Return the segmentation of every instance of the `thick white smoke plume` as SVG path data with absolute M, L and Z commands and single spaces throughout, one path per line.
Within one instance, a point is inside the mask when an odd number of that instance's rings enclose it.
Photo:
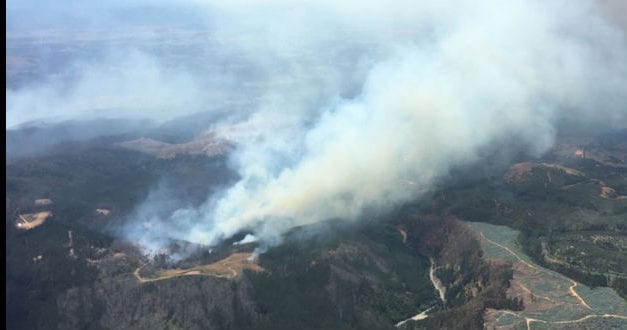
M 387 208 L 417 197 L 452 167 L 477 159 L 476 151 L 500 140 L 513 138 L 539 155 L 552 145 L 555 132 L 554 123 L 564 118 L 603 121 L 625 126 L 627 119 L 627 43 L 623 32 L 603 19 L 595 2 L 517 0 L 505 1 L 398 1 L 331 1 L 275 2 L 259 6 L 231 1 L 211 7 L 224 15 L 217 23 L 216 36 L 229 41 L 233 51 L 284 79 L 268 85 L 267 97 L 247 120 L 230 128 L 217 125 L 213 129 L 241 143 L 232 160 L 242 180 L 200 208 L 180 209 L 169 217 L 157 219 L 160 235 L 168 235 L 168 228 L 177 228 L 170 237 L 212 245 L 245 229 L 264 242 L 272 241 L 291 228 L 328 219 L 353 220 L 366 208 Z M 133 224 L 127 232 L 130 237 L 151 237 L 151 230 L 133 230 Z M 255 134 L 230 136 L 237 128 L 254 130 Z

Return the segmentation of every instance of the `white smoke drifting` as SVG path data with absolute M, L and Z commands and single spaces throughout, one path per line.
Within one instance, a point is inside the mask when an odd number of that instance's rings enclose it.
M 215 34 L 235 53 L 260 66 L 269 74 L 265 97 L 247 121 L 231 126 L 255 130 L 253 136 L 242 134 L 233 161 L 242 180 L 201 207 L 177 210 L 169 217 L 151 219 L 152 225 L 171 238 L 212 245 L 245 229 L 261 241 L 272 242 L 292 227 L 329 219 L 354 220 L 367 208 L 389 208 L 417 197 L 452 167 L 475 160 L 477 151 L 498 141 L 514 138 L 531 152 L 540 154 L 552 145 L 555 132 L 554 124 L 563 118 L 601 121 L 624 127 L 627 121 L 627 44 L 623 31 L 604 20 L 595 1 L 486 0 L 482 1 L 276 1 L 259 5 L 235 1 L 212 5 L 211 9 L 221 13 Z M 138 228 L 136 221 L 127 227 L 127 237 L 150 237 L 152 231 Z M 234 132 L 218 125 L 217 132 Z
M 204 110 L 212 100 L 223 99 L 227 96 L 215 87 L 225 83 L 226 77 L 202 80 L 186 71 L 176 68 L 169 68 L 160 63 L 156 57 L 136 50 L 121 50 L 112 52 L 99 61 L 84 60 L 73 64 L 71 71 L 76 71 L 76 76 L 61 77 L 39 82 L 27 87 L 14 90 L 6 88 L 6 128 L 14 127 L 25 122 L 36 120 L 55 121 L 101 118 L 130 118 L 141 119 L 148 118 L 161 121 Z

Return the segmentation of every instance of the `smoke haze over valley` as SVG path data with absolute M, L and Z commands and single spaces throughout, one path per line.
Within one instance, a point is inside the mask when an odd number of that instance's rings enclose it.
M 190 206 L 185 201 L 159 212 L 151 212 L 164 200 L 153 192 L 116 232 L 129 240 L 142 243 L 150 254 L 167 246 L 170 239 L 213 246 L 241 232 L 248 232 L 265 244 L 276 244 L 289 229 L 330 219 L 352 222 L 369 210 L 387 210 L 419 198 L 457 167 L 479 161 L 482 151 L 493 146 L 539 156 L 551 148 L 562 122 L 619 129 L 627 127 L 627 38 L 622 17 L 606 7 L 622 5 L 581 0 L 575 7 L 568 1 L 422 1 L 414 4 L 406 1 L 315 2 L 311 1 L 225 2 L 191 1 L 170 12 L 175 2 L 112 2 L 100 5 L 60 3 L 54 11 L 34 13 L 33 2 L 7 4 L 7 11 L 15 13 L 7 23 L 7 130 L 38 121 L 50 122 L 104 118 L 147 119 L 160 123 L 201 112 L 221 113 L 197 135 L 209 134 L 236 145 L 229 153 L 229 165 L 239 179 L 206 197 L 204 204 Z M 37 79 L 26 79 L 44 51 L 61 62 Z M 33 14 L 44 17 L 27 27 L 21 18 Z M 37 40 L 47 40 L 47 47 L 36 48 Z M 55 9 L 56 1 L 45 5 Z

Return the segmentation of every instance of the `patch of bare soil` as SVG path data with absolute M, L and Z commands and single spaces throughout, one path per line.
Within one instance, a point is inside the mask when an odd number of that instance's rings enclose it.
M 162 159 L 170 159 L 174 158 L 178 155 L 205 155 L 209 157 L 226 154 L 231 148 L 231 143 L 227 141 L 217 138 L 212 135 L 205 135 L 185 143 L 175 144 L 167 143 L 144 137 L 134 140 L 116 144 L 121 147 L 146 153 Z
M 541 163 L 537 165 L 540 166 L 547 168 L 552 168 L 561 170 L 570 175 L 575 176 L 585 176 L 585 174 L 579 171 L 559 164 L 551 163 Z
M 601 190 L 600 197 L 608 199 L 616 198 L 617 196 L 616 192 L 614 189 L 604 185 L 601 185 Z
M 585 174 L 575 169 L 570 168 L 559 164 L 551 163 L 531 163 L 525 162 L 523 163 L 519 163 L 512 165 L 503 178 L 506 183 L 517 183 L 524 182 L 525 180 L 531 172 L 532 169 L 537 167 L 548 168 L 556 169 L 564 171 L 566 174 L 574 176 L 585 176 Z
M 542 274 L 537 269 L 531 268 L 521 262 L 513 263 L 514 277 L 510 283 L 510 287 L 507 291 L 507 296 L 511 298 L 515 297 L 522 299 L 525 311 L 532 312 L 540 312 L 549 310 L 563 304 L 563 302 L 557 301 L 546 295 L 543 295 L 538 292 L 533 292 L 529 287 L 531 283 L 525 283 L 525 281 L 533 282 L 531 287 L 540 286 L 543 284 Z M 565 296 L 570 294 L 568 288 L 556 286 L 552 293 L 558 296 Z
M 599 184 L 601 189 L 599 196 L 602 198 L 609 199 L 615 199 L 619 200 L 623 199 L 627 199 L 627 196 L 622 195 L 618 195 L 618 193 L 613 188 L 609 187 L 606 183 L 602 181 L 598 181 Z
M 23 230 L 29 230 L 39 226 L 43 224 L 53 213 L 49 211 L 42 211 L 44 212 L 26 214 L 22 214 L 18 216 L 18 220 L 16 224 L 16 228 Z
M 35 205 L 38 206 L 42 206 L 54 204 L 53 203 L 51 199 L 36 199 L 35 201 Z
M 208 276 L 233 279 L 240 275 L 244 269 L 248 269 L 259 272 L 264 270 L 258 263 L 256 257 L 253 253 L 249 253 L 237 252 L 223 259 L 211 264 L 202 265 L 186 269 L 167 269 L 159 271 L 156 277 L 142 277 L 140 274 L 141 267 L 136 269 L 134 274 L 140 283 L 150 282 L 168 279 L 180 276 Z
M 97 215 L 101 215 L 105 216 L 109 215 L 110 211 L 111 210 L 105 209 L 96 209 L 95 211 Z
M 522 182 L 531 171 L 535 164 L 524 162 L 526 163 L 518 163 L 511 166 L 507 173 L 506 173 L 504 177 L 504 181 L 508 183 L 517 183 Z

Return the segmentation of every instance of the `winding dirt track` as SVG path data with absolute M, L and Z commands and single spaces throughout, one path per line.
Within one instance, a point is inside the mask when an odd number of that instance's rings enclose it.
M 435 289 L 438 291 L 439 297 L 442 303 L 446 304 L 446 287 L 442 285 L 442 283 L 437 277 L 435 273 L 436 268 L 435 265 L 433 258 L 430 258 L 430 267 L 429 276 L 432 283 Z
M 571 320 L 551 321 L 528 317 L 515 312 L 504 310 L 498 310 L 501 312 L 512 315 L 525 320 L 528 330 L 531 330 L 531 323 L 536 322 L 548 324 L 567 324 L 578 323 L 593 318 L 615 318 L 627 320 L 627 316 L 614 314 L 590 314 L 580 318 Z M 525 265 L 534 269 L 539 269 L 536 266 L 527 262 L 516 253 L 506 246 L 487 238 L 483 233 L 479 231 L 481 238 L 487 242 L 505 250 Z M 578 285 L 578 283 L 564 276 L 561 277 L 569 280 L 572 284 L 569 288 L 569 292 L 578 302 L 582 306 L 590 310 L 593 310 L 580 295 L 574 290 Z M 529 289 L 525 287 L 526 290 L 539 297 L 539 295 L 532 293 Z

